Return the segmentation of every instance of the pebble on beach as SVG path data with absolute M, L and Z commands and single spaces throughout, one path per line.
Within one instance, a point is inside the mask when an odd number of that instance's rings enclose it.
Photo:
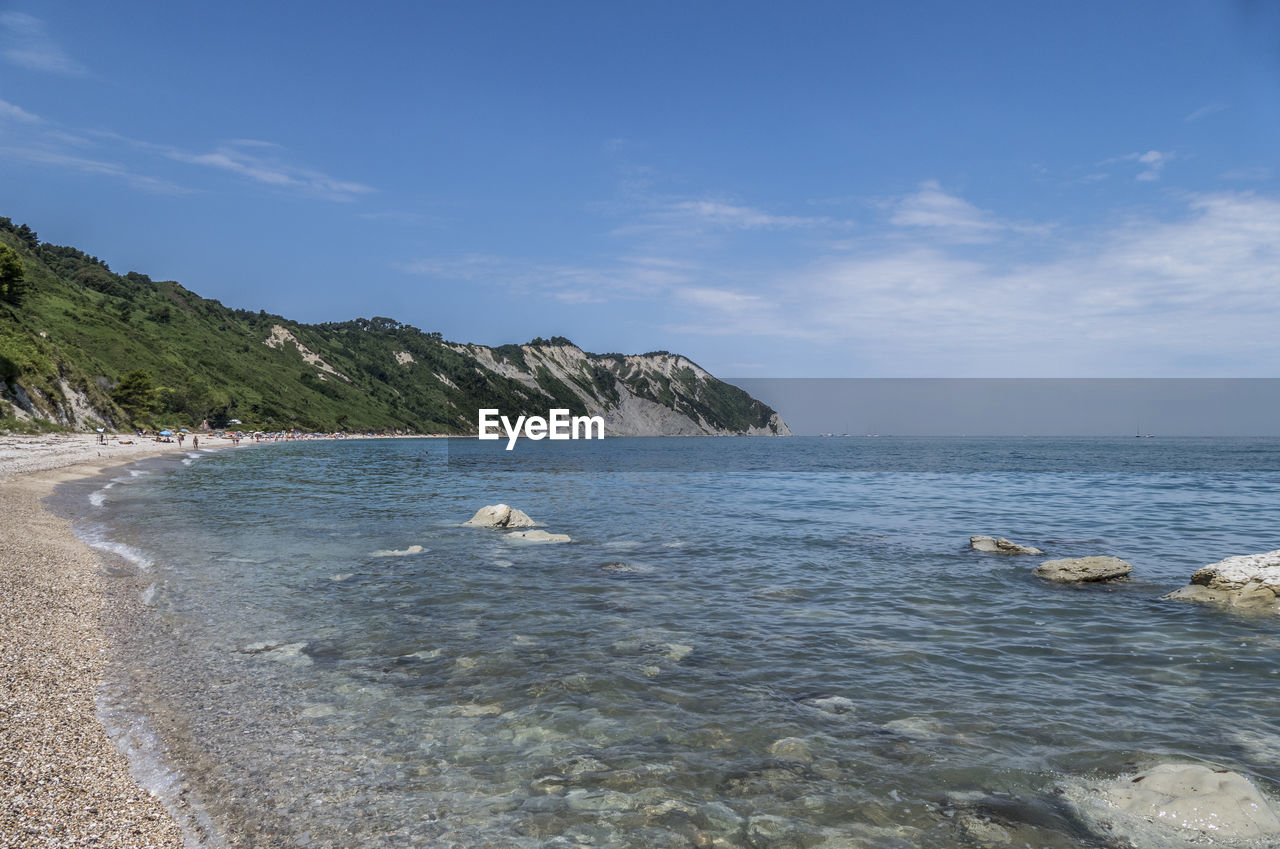
M 58 482 L 85 474 L 81 469 L 11 477 L 21 472 L 89 461 L 88 473 L 100 471 L 98 466 L 159 452 L 155 445 L 127 446 L 117 453 L 91 438 L 47 441 L 66 450 L 30 453 L 15 461 L 0 451 L 0 514 L 7 519 L 0 524 L 0 695 L 0 829 L 0 848 L 107 846 L 135 849 L 180 849 L 183 835 L 159 799 L 134 782 L 126 756 L 112 743 L 96 714 L 95 694 L 102 676 L 107 639 L 100 623 L 106 605 L 100 561 L 72 532 L 69 523 L 45 511 L 39 503 Z

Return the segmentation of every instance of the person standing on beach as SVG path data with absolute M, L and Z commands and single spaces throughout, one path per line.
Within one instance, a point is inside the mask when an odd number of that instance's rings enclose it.
M 198 435 L 193 435 L 193 450 L 198 450 L 199 444 L 199 440 Z

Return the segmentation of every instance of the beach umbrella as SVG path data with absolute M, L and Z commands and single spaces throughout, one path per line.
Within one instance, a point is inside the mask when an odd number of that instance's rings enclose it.
M 181 428 L 180 431 L 182 433 L 189 433 L 190 431 L 186 428 Z
M 159 432 L 159 435 L 164 436 L 169 436 L 173 435 L 172 431 L 168 430 L 164 430 Z

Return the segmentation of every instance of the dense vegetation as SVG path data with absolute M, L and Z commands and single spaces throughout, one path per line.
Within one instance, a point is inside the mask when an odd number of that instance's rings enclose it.
M 155 281 L 141 272 L 115 273 L 101 260 L 76 249 L 41 241 L 31 228 L 0 217 L 0 396 L 53 421 L 90 426 L 225 426 L 234 419 L 262 430 L 472 432 L 478 407 L 497 407 L 505 413 L 543 414 L 553 406 L 584 412 L 582 391 L 606 405 L 619 401 L 616 378 L 628 383 L 634 393 L 737 430 L 767 422 L 773 411 L 733 387 L 715 381 L 671 380 L 662 375 L 628 374 L 620 354 L 588 358 L 568 377 L 577 390 L 549 372 L 539 359 L 543 350 L 573 344 L 559 337 L 490 349 L 493 358 L 537 379 L 537 389 L 478 364 L 474 355 L 432 333 L 383 317 L 313 325 L 299 324 L 277 315 L 227 307 L 170 281 Z M 17 426 L 13 419 L 0 418 L 0 429 Z

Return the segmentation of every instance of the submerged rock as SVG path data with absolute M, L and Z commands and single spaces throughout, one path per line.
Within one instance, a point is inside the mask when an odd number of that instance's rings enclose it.
M 1280 612 L 1280 550 L 1265 553 L 1230 557 L 1197 570 L 1191 577 L 1189 585 L 1163 597 L 1174 600 L 1212 602 L 1248 609 Z
M 847 697 L 839 696 L 826 696 L 824 697 L 810 697 L 800 700 L 802 704 L 829 714 L 839 715 L 850 714 L 856 711 L 856 703 Z
M 487 717 L 500 715 L 503 712 L 500 706 L 493 704 L 481 704 L 467 703 L 455 705 L 451 710 L 451 715 L 459 717 L 466 717 L 470 718 L 479 717 Z
M 1116 557 L 1104 556 L 1092 556 L 1088 557 L 1061 559 L 1046 561 L 1035 568 L 1034 573 L 1039 577 L 1052 581 L 1073 583 L 1109 581 L 1129 575 L 1133 569 L 1132 565 Z
M 470 520 L 464 522 L 464 526 L 499 528 L 512 528 L 533 527 L 537 524 L 526 514 L 520 510 L 512 508 L 505 504 L 499 504 L 482 507 Z
M 886 730 L 914 740 L 938 740 L 946 735 L 944 726 L 936 719 L 931 717 L 909 716 L 890 721 L 881 726 Z
M 385 557 L 408 556 L 423 553 L 425 550 L 423 546 L 415 544 L 400 550 L 379 550 L 371 552 L 369 556 L 376 557 Z
M 259 656 L 266 659 L 293 665 L 310 665 L 314 660 L 303 651 L 308 647 L 308 642 L 298 642 L 285 644 L 278 642 L 257 642 L 248 644 L 236 649 L 237 653 Z
M 970 537 L 970 547 L 974 550 L 984 552 L 990 552 L 1015 555 L 1040 555 L 1045 553 L 1040 549 L 1015 543 L 1003 537 L 997 538 L 980 535 L 975 535 Z
M 566 543 L 571 542 L 571 537 L 566 534 L 555 534 L 542 530 L 534 530 L 532 531 L 518 531 L 507 534 L 508 539 L 517 539 L 530 542 L 549 543 Z
M 1104 799 L 1116 809 L 1141 817 L 1156 826 L 1176 832 L 1202 832 L 1220 839 L 1249 839 L 1280 835 L 1280 820 L 1267 801 L 1245 777 L 1227 770 L 1214 770 L 1199 764 L 1163 763 L 1135 777 L 1118 779 L 1103 790 Z
M 794 737 L 786 737 L 778 740 L 769 746 L 768 750 L 769 754 L 781 760 L 799 763 L 811 763 L 814 759 L 811 747 L 808 741 L 802 738 Z
M 693 652 L 693 647 L 688 645 L 670 643 L 665 646 L 666 651 L 662 655 L 671 661 L 677 663 L 681 661 Z

